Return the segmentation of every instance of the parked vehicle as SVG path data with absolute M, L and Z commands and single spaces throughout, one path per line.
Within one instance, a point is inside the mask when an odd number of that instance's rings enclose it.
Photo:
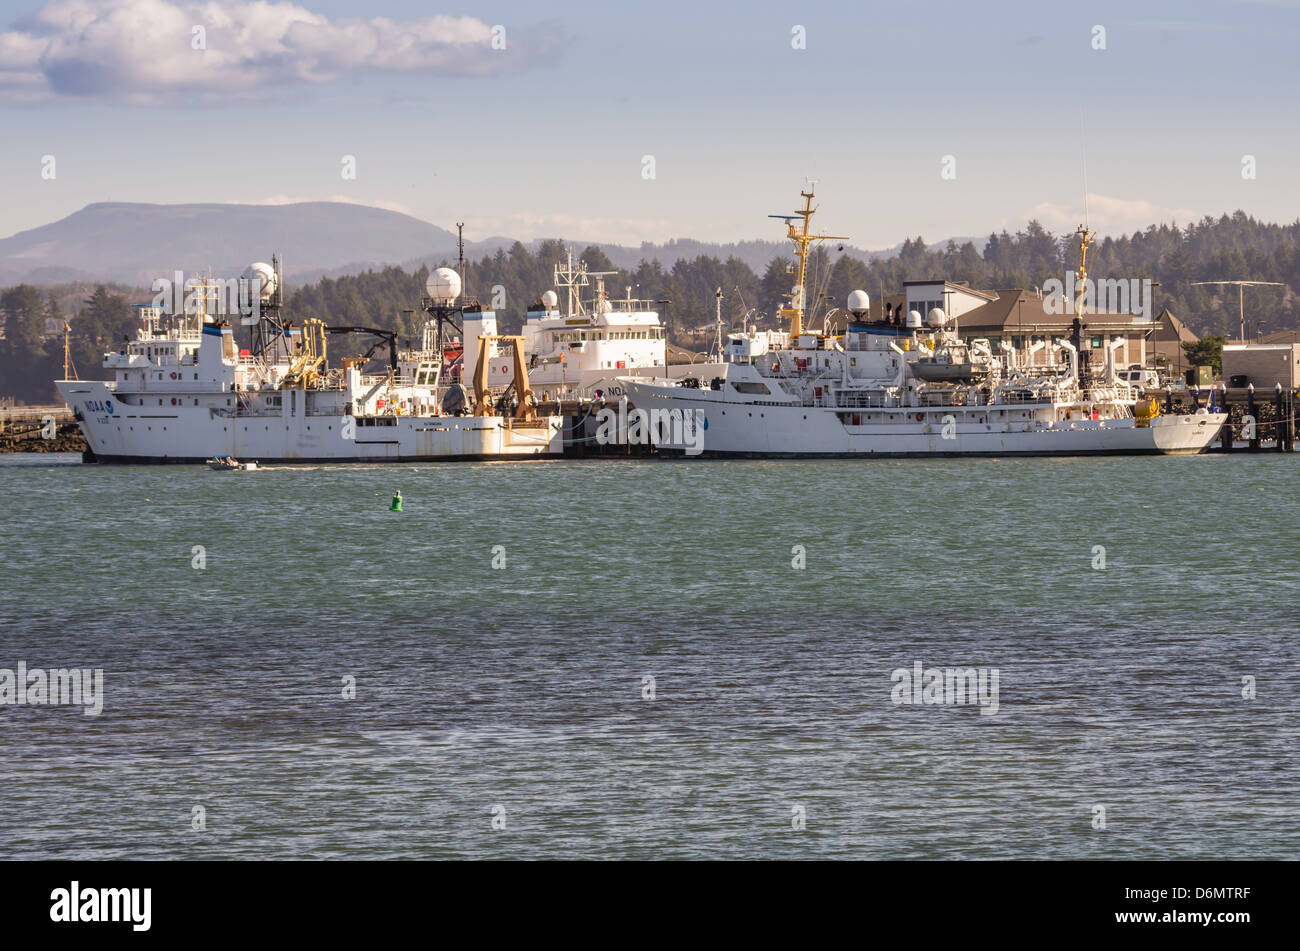
M 1162 384 L 1158 372 L 1151 369 L 1133 368 L 1119 371 L 1120 380 L 1136 388 L 1141 392 L 1151 389 L 1160 388 Z

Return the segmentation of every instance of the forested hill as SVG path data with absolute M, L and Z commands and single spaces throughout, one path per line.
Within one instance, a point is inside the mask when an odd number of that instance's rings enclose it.
M 1195 281 L 1234 279 L 1284 282 L 1290 287 L 1247 290 L 1251 327 L 1258 333 L 1300 326 L 1300 303 L 1292 289 L 1300 290 L 1300 222 L 1284 225 L 1263 223 L 1239 212 L 1183 226 L 1161 224 L 1131 235 L 1100 240 L 1089 254 L 1089 275 L 1098 279 L 1135 278 L 1157 280 L 1156 307 L 1168 307 L 1200 334 L 1233 332 L 1237 326 L 1237 301 L 1234 289 L 1192 286 Z M 1077 267 L 1079 247 L 1076 235 L 1055 235 L 1034 221 L 1016 233 L 991 234 L 981 251 L 970 241 L 930 251 L 921 236 L 905 242 L 896 256 L 868 261 L 839 252 L 835 245 L 819 245 L 811 262 L 808 295 L 809 304 L 842 304 L 850 291 L 861 287 L 874 298 L 900 291 L 904 281 L 943 278 L 992 289 L 1036 287 Z M 635 297 L 670 301 L 662 310 L 675 336 L 713 323 L 715 289 L 723 288 L 725 320 L 733 323 L 748 311 L 770 320 L 791 283 L 789 257 L 774 257 L 757 272 L 740 259 L 702 256 L 668 262 L 643 259 L 636 268 L 616 268 L 598 246 L 588 246 L 581 254 L 591 270 L 616 270 L 619 276 L 606 280 L 611 295 L 622 296 L 629 285 Z M 402 311 L 417 307 L 429 268 L 453 262 L 432 260 L 413 272 L 394 267 L 304 285 L 293 292 L 288 303 L 295 313 L 351 324 L 376 321 L 413 331 Z M 497 287 L 502 289 L 498 311 L 504 331 L 517 329 L 529 304 L 551 286 L 553 265 L 565 257 L 565 244 L 549 240 L 531 251 L 522 244 L 467 262 L 467 290 L 489 305 Z

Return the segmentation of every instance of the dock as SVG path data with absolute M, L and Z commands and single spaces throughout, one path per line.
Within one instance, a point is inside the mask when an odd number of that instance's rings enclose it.
M 84 452 L 88 448 L 84 437 L 70 409 L 65 404 L 35 405 L 14 405 L 13 400 L 2 400 L 0 404 L 0 453 L 67 453 Z M 47 424 L 52 418 L 54 426 L 52 435 Z
M 1263 451 L 1294 452 L 1297 428 L 1297 392 L 1276 386 L 1269 391 L 1262 392 L 1251 386 L 1212 390 L 1206 387 L 1172 390 L 1148 390 L 1147 395 L 1158 399 L 1165 413 L 1185 413 L 1215 405 L 1230 417 L 1222 428 L 1215 446 L 1207 451 L 1220 452 L 1258 452 Z

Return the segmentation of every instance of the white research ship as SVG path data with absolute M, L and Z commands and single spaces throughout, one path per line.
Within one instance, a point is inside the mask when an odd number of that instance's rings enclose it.
M 255 348 L 238 349 L 231 325 L 208 314 L 210 296 L 206 280 L 191 312 L 170 315 L 157 308 L 141 308 L 142 325 L 135 338 L 105 356 L 104 366 L 114 371 L 114 381 L 59 380 L 55 384 L 79 422 L 95 461 L 200 463 L 216 458 L 325 463 L 510 459 L 558 455 L 563 451 L 562 418 L 537 415 L 523 369 L 524 391 L 513 398 L 480 382 L 472 397 L 462 385 L 443 382 L 442 322 L 454 315 L 467 324 L 494 323 L 494 315 L 455 302 L 460 295 L 460 275 L 441 267 L 429 277 L 430 315 L 421 348 L 398 350 L 395 333 L 371 328 L 330 328 L 315 319 L 296 327 L 279 319 L 281 292 L 277 267 L 258 263 L 248 270 L 260 283 L 261 314 L 254 331 Z M 340 368 L 327 367 L 326 334 L 356 331 L 377 334 L 389 347 L 389 365 L 380 373 L 363 372 L 364 359 L 344 359 Z M 484 353 L 503 343 L 522 356 L 517 339 L 479 334 L 478 346 Z M 518 403 L 513 413 L 496 408 L 508 402 Z
M 673 383 L 631 376 L 623 379 L 630 403 L 649 415 L 650 437 L 661 450 L 708 456 L 965 456 L 1199 453 L 1213 441 L 1227 417 L 1221 413 L 1161 416 L 1154 401 L 1141 399 L 1117 374 L 1113 351 L 1108 350 L 1104 374 L 1080 376 L 1079 341 L 1059 339 L 1047 347 L 1052 361 L 1034 367 L 1004 343 L 996 355 L 984 340 L 962 341 L 940 307 L 930 311 L 928 333 L 919 312 L 911 311 L 904 326 L 850 325 L 839 335 L 813 333 L 804 328 L 802 305 L 809 245 L 834 236 L 810 234 L 814 191 L 801 192 L 805 207 L 784 218 L 797 259 L 797 282 L 780 316 L 789 320 L 790 331 L 731 334 L 725 349 L 732 360 L 719 377 Z M 860 314 L 868 309 L 866 293 L 854 291 L 849 307 Z
M 664 380 L 721 374 L 725 365 L 705 360 L 692 364 L 669 364 L 666 332 L 654 301 L 634 299 L 630 286 L 622 300 L 608 296 L 604 279 L 619 273 L 588 271 L 584 262 L 574 263 L 571 252 L 567 262 L 554 267 L 554 285 L 566 292 L 565 310 L 559 310 L 560 299 L 554 290 L 549 290 L 529 309 L 522 330 L 530 385 L 540 400 L 593 399 L 616 400 L 625 394 L 620 378 L 633 373 Z M 489 379 L 493 386 L 511 383 L 514 363 L 508 354 L 492 358 Z M 484 326 L 484 332 L 495 333 L 495 324 Z M 591 299 L 583 299 L 583 292 L 591 288 Z M 467 332 L 467 349 L 475 342 Z

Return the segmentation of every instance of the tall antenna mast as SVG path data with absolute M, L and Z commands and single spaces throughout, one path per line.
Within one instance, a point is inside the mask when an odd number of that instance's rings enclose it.
M 805 207 L 791 215 L 769 215 L 769 217 L 785 220 L 787 224 L 787 236 L 794 244 L 795 253 L 798 260 L 797 281 L 792 293 L 786 296 L 790 301 L 790 306 L 780 310 L 780 316 L 790 319 L 790 337 L 794 343 L 803 333 L 803 321 L 808 248 L 814 241 L 829 240 L 848 240 L 847 236 L 838 236 L 810 234 L 810 219 L 816 210 L 812 205 L 812 200 L 815 196 L 815 180 L 808 180 L 809 191 L 799 193 L 805 200 Z M 793 220 L 798 217 L 803 219 L 802 230 L 796 228 Z
M 465 270 L 464 249 L 463 232 L 464 222 L 457 222 L 456 224 L 458 235 L 458 272 L 461 279 L 462 293 L 464 295 L 466 286 L 465 277 Z
M 1088 192 L 1086 165 L 1086 134 L 1084 120 L 1084 110 L 1082 104 L 1080 108 L 1081 126 L 1081 153 L 1084 209 L 1085 213 L 1085 228 L 1089 225 L 1089 215 Z
M 1078 271 L 1078 302 L 1075 313 L 1083 314 L 1087 283 L 1087 270 L 1086 261 L 1088 249 L 1093 243 L 1094 235 L 1090 228 L 1086 166 L 1086 139 L 1084 123 L 1084 112 L 1081 104 L 1080 110 L 1081 124 L 1081 153 L 1085 220 L 1075 232 L 1080 238 L 1080 265 Z

